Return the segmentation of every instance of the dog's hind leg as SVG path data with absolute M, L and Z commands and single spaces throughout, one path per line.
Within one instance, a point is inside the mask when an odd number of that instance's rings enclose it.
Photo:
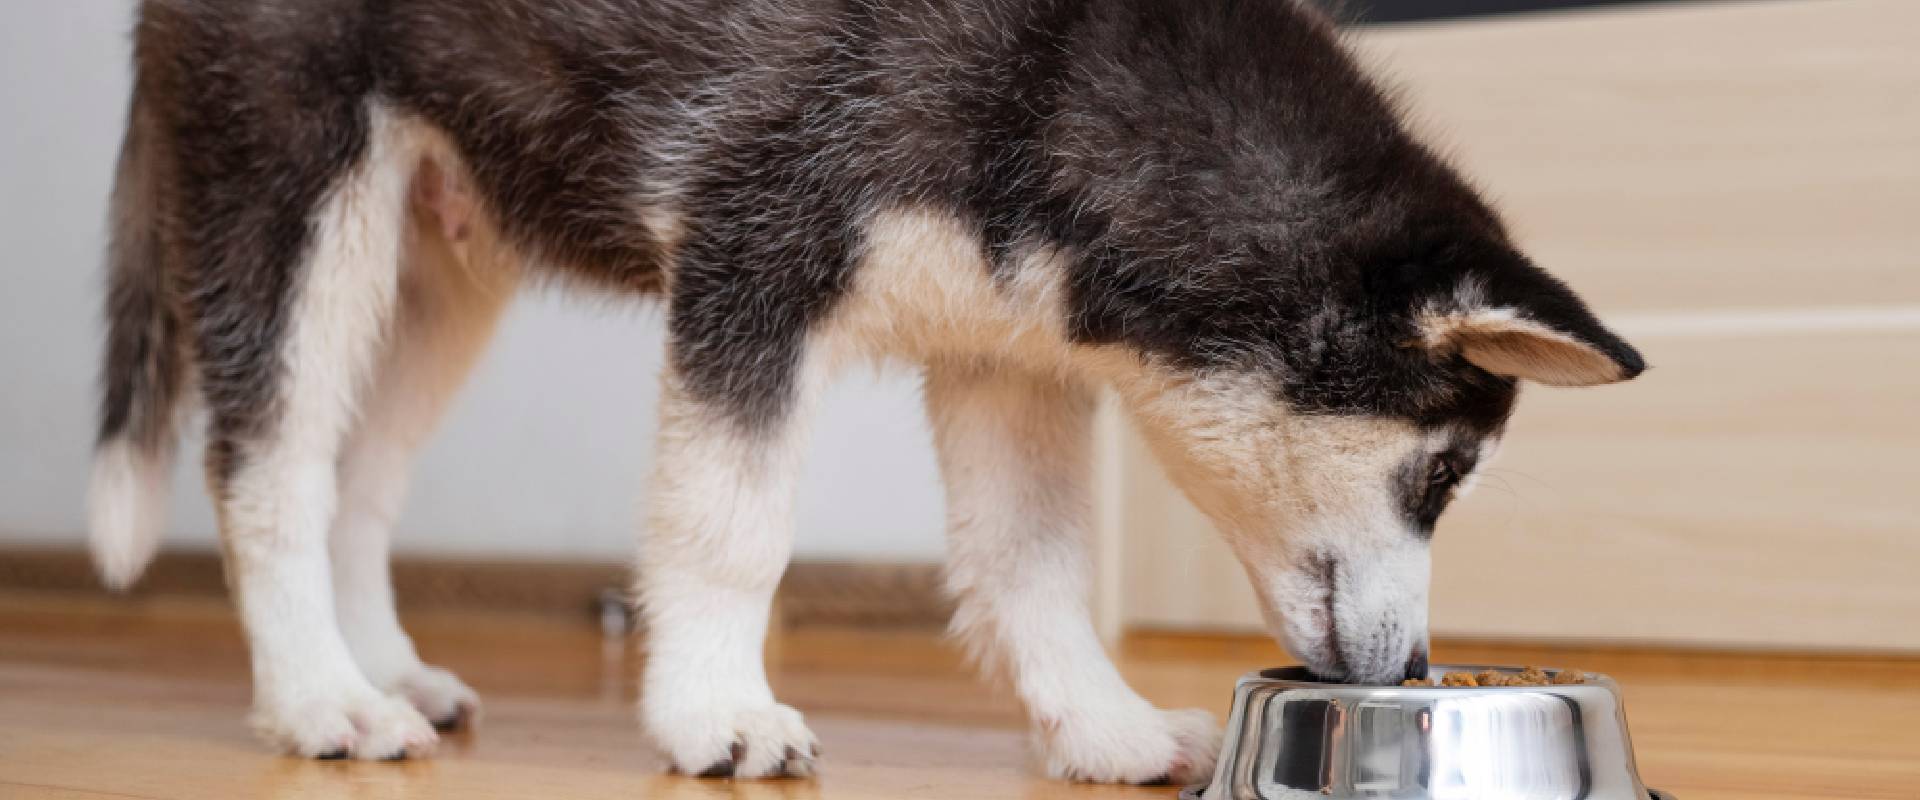
M 289 152 L 262 185 L 248 185 L 246 174 L 210 173 L 206 201 L 229 204 L 224 216 L 210 216 L 223 230 L 200 232 L 196 239 L 212 243 L 196 290 L 201 372 L 210 415 L 208 470 L 220 518 L 230 583 L 250 645 L 254 684 L 254 726 L 261 735 L 292 752 L 313 757 L 390 758 L 428 753 L 438 739 L 429 722 L 405 700 L 375 687 L 356 664 L 336 620 L 327 538 L 336 500 L 336 460 L 352 422 L 363 380 L 376 361 L 396 304 L 408 185 L 419 153 L 407 125 L 375 105 L 357 114 L 302 118 L 331 140 L 355 144 L 326 161 L 294 161 L 305 153 Z
M 404 696 L 439 728 L 446 731 L 471 718 L 478 707 L 477 695 L 449 671 L 423 664 L 395 612 L 388 559 L 391 535 L 405 496 L 411 462 L 484 347 L 503 309 L 515 292 L 520 274 L 517 258 L 496 241 L 493 227 L 475 224 L 471 195 L 462 190 L 451 168 L 427 160 L 415 180 L 416 226 L 399 285 L 396 315 L 386 349 L 369 380 L 359 420 L 345 442 L 339 461 L 339 505 L 330 536 L 334 596 L 340 629 L 359 666 L 376 687 Z
M 1005 674 L 1027 709 L 1050 776 L 1098 782 L 1193 782 L 1211 774 L 1220 744 L 1216 726 L 1205 710 L 1161 711 L 1128 687 L 1106 654 L 1092 626 L 1087 604 L 1091 567 L 1088 544 L 1091 509 L 1089 490 L 1093 397 L 1087 389 L 1051 377 L 977 367 L 937 365 L 929 369 L 925 393 L 948 495 L 949 535 L 948 586 L 958 602 L 952 628 L 984 668 Z
M 776 420 L 745 427 L 716 403 L 695 397 L 671 369 L 664 376 L 655 472 L 637 570 L 637 589 L 645 623 L 647 652 L 642 691 L 642 721 L 647 733 L 679 772 L 714 777 L 804 776 L 812 772 L 817 743 L 797 711 L 775 701 L 764 670 L 763 647 L 774 592 L 789 559 L 793 529 L 792 518 L 800 449 L 820 381 L 798 366 L 790 400 Z

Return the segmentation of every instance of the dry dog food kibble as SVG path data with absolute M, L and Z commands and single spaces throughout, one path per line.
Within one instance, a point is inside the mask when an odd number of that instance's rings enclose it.
M 1571 670 L 1564 670 L 1553 676 L 1551 683 L 1555 685 L 1571 685 L 1584 684 L 1586 680 L 1584 673 Z
M 1482 687 L 1566 685 L 1585 684 L 1584 673 L 1573 670 L 1562 670 L 1551 675 L 1537 667 L 1529 666 L 1517 673 L 1485 670 L 1478 673 L 1464 672 L 1451 672 L 1444 675 L 1438 682 L 1428 679 L 1410 679 L 1403 682 L 1402 686 Z

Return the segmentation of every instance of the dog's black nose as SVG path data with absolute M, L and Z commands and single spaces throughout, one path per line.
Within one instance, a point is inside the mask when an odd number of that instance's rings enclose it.
M 1407 663 L 1405 671 L 1405 678 L 1411 680 L 1427 680 L 1430 666 L 1428 652 L 1424 649 L 1414 650 Z

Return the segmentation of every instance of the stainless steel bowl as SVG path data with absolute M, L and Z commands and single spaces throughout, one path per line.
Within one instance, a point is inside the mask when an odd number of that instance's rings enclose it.
M 1618 686 L 1604 675 L 1588 673 L 1585 684 L 1486 688 L 1388 687 L 1321 683 L 1297 666 L 1247 674 L 1238 683 L 1219 765 L 1211 783 L 1182 793 L 1189 800 L 1299 800 L 1333 798 L 1412 800 L 1673 800 L 1669 795 L 1647 789 L 1639 780 Z M 1432 667 L 1433 676 L 1455 671 L 1519 671 L 1512 668 L 1454 665 Z

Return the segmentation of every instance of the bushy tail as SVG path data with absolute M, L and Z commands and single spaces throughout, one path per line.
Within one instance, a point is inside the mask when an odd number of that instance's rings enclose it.
M 161 230 L 164 197 L 156 171 L 157 130 L 148 122 L 140 97 L 135 93 L 111 201 L 106 312 L 108 331 L 102 379 L 103 399 L 89 497 L 90 545 L 95 565 L 106 585 L 119 590 L 136 580 L 156 553 L 163 524 L 176 439 L 176 408 L 186 375 L 180 319 L 168 297 L 165 245 Z

